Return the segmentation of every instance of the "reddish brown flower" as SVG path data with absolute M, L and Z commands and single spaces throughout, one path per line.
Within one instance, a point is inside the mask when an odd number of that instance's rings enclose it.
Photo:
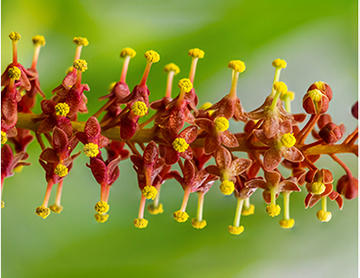
M 347 174 L 345 175 L 344 175 L 338 180 L 337 185 L 337 192 L 343 195 L 345 198 L 350 200 L 356 198 L 358 195 L 358 179 L 357 179 L 351 175 Z

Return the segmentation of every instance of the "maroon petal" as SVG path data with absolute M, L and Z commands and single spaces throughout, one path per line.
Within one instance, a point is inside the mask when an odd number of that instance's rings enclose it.
M 217 150 L 220 145 L 219 137 L 213 137 L 207 136 L 205 139 L 205 144 L 204 142 L 205 148 L 205 153 L 207 154 L 211 154 Z
M 177 137 L 184 138 L 187 143 L 189 144 L 193 142 L 196 139 L 197 135 L 197 127 L 195 126 L 190 126 L 186 128 L 179 134 L 179 136 Z
M 200 118 L 195 120 L 195 124 L 200 128 L 208 132 L 211 132 L 213 128 L 214 124 L 212 120 L 204 118 Z
M 248 169 L 251 165 L 251 160 L 242 158 L 238 158 L 234 160 L 233 160 L 231 164 L 230 171 L 231 171 L 233 176 L 237 176 L 241 174 Z
M 143 154 L 143 159 L 145 164 L 148 165 L 152 165 L 155 163 L 159 153 L 156 143 L 153 141 L 151 141 L 146 147 Z
M 267 182 L 273 186 L 275 186 L 279 184 L 281 177 L 280 173 L 279 173 L 275 171 L 266 171 L 264 174 L 264 176 Z
M 295 147 L 290 147 L 292 148 L 287 148 L 283 150 L 282 155 L 283 153 L 284 158 L 292 162 L 300 162 L 304 160 L 304 156 L 303 156 L 302 152 Z
M 269 171 L 273 171 L 279 165 L 281 161 L 281 153 L 277 150 L 275 148 L 271 148 L 265 152 L 264 155 L 264 166 L 265 170 Z
M 101 184 L 107 181 L 107 168 L 105 163 L 101 160 L 97 158 L 91 158 L 90 160 L 90 164 L 89 166 L 91 170 L 94 177 L 99 184 Z
M 259 177 L 258 178 L 254 178 L 249 180 L 245 183 L 245 187 L 254 188 L 260 188 L 265 189 L 267 188 L 267 184 L 264 180 L 263 178 Z
M 96 117 L 90 117 L 87 121 L 85 125 L 84 131 L 87 136 L 91 138 L 98 137 L 96 136 L 100 135 L 101 129 L 100 125 Z
M 215 154 L 215 158 L 218 168 L 223 169 L 227 169 L 230 167 L 232 160 L 232 156 L 230 152 L 226 148 L 222 147 L 221 147 L 219 148 L 218 148 Z
M 231 133 L 227 130 L 221 134 L 221 139 L 223 144 L 227 147 L 234 148 L 239 146 L 239 143 L 235 135 Z
M 218 167 L 214 165 L 209 165 L 211 166 L 208 166 L 204 169 L 210 174 L 212 174 L 216 176 L 220 176 L 220 174 L 221 174 L 219 169 Z

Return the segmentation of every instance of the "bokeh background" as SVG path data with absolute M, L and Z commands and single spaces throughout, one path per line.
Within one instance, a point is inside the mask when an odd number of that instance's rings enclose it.
M 287 1 L 248 0 L 196 1 L 152 0 L 147 1 L 39 0 L 25 1 L 3 0 L 1 10 L 1 65 L 2 71 L 11 60 L 11 43 L 7 36 L 10 31 L 20 31 L 19 56 L 23 64 L 30 65 L 32 56 L 31 36 L 42 33 L 47 39 L 46 47 L 42 48 L 38 66 L 42 87 L 48 97 L 64 76 L 65 70 L 71 64 L 74 53 L 73 36 L 87 36 L 91 44 L 84 49 L 82 57 L 88 61 L 88 71 L 82 76 L 92 89 L 87 95 L 89 110 L 93 111 L 102 104 L 97 99 L 105 93 L 110 83 L 119 79 L 121 67 L 120 49 L 129 46 L 135 48 L 138 54 L 131 62 L 127 80 L 131 88 L 140 80 L 145 63 L 144 51 L 155 48 L 161 55 L 161 61 L 152 67 L 148 84 L 151 91 L 151 100 L 162 97 L 165 89 L 164 65 L 170 62 L 178 63 L 182 71 L 176 78 L 187 76 L 190 62 L 187 52 L 188 48 L 199 47 L 206 51 L 205 59 L 199 62 L 195 85 L 201 102 L 217 100 L 229 91 L 231 75 L 226 63 L 231 59 L 243 59 L 248 67 L 239 80 L 239 95 L 247 112 L 261 104 L 270 89 L 273 76 L 272 59 L 280 57 L 286 59 L 288 64 L 281 77 L 296 94 L 293 110 L 300 113 L 302 96 L 312 81 L 325 80 L 333 87 L 334 95 L 329 111 L 336 123 L 344 122 L 349 133 L 357 126 L 349 111 L 357 96 L 357 1 L 320 0 Z M 277 277 L 357 277 L 357 200 L 345 201 L 344 209 L 340 212 L 332 202 L 328 205 L 333 214 L 332 222 L 325 224 L 319 223 L 315 215 L 319 206 L 305 211 L 303 203 L 305 192 L 292 194 L 291 213 L 296 220 L 296 228 L 286 232 L 278 226 L 279 217 L 271 220 L 266 214 L 259 191 L 253 199 L 256 206 L 256 215 L 241 218 L 246 230 L 240 237 L 228 235 L 227 226 L 232 222 L 235 205 L 234 198 L 221 196 L 217 183 L 205 199 L 205 217 L 209 223 L 204 231 L 195 231 L 190 224 L 177 224 L 170 215 L 180 206 L 182 191 L 178 184 L 170 182 L 163 186 L 161 197 L 165 210 L 162 216 L 148 216 L 150 226 L 144 231 L 136 230 L 131 223 L 137 214 L 139 193 L 130 163 L 123 161 L 120 165 L 121 177 L 113 186 L 110 196 L 111 211 L 109 221 L 101 225 L 95 222 L 93 207 L 99 197 L 99 188 L 85 165 L 86 158 L 81 155 L 64 184 L 63 200 L 64 212 L 60 215 L 51 214 L 45 221 L 35 215 L 34 210 L 42 201 L 46 185 L 43 172 L 37 160 L 40 150 L 34 142 L 29 149 L 31 166 L 6 181 L 3 197 L 7 205 L 2 211 L 2 275 L 7 278 L 56 277 L 201 277 Z M 319 165 L 333 169 L 337 180 L 343 174 L 341 168 L 327 158 L 320 161 Z M 357 162 L 354 156 L 344 154 L 343 158 L 357 175 Z M 190 216 L 195 215 L 196 199 L 194 195 L 188 206 Z M 241 130 L 241 125 L 232 125 L 233 130 Z

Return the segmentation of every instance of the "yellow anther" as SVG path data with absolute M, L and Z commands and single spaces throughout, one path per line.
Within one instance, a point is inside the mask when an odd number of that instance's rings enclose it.
M 273 85 L 274 90 L 278 91 L 279 93 L 284 94 L 288 91 L 287 85 L 283 82 L 279 81 L 277 83 L 276 81 Z
M 83 37 L 74 37 L 73 40 L 74 43 L 80 46 L 87 46 L 89 43 L 87 38 Z
M 223 180 L 220 186 L 220 191 L 225 195 L 229 195 L 233 193 L 235 187 L 233 182 L 228 180 L 224 180 L 224 182 Z
M 2 199 L 1 201 L 1 208 L 4 208 L 5 207 L 5 203 Z
M 145 186 L 142 190 L 142 193 L 145 198 L 148 199 L 153 199 L 151 200 L 155 199 L 155 198 L 157 194 L 157 190 L 154 186 L 150 185 Z
M 280 141 L 281 141 L 281 144 L 287 148 L 290 148 L 294 146 L 296 142 L 296 140 L 295 136 L 291 133 L 285 133 L 287 134 L 283 134 Z
M 66 103 L 59 103 L 55 105 L 55 112 L 57 116 L 65 116 L 70 112 L 70 108 L 68 104 Z
M 111 92 L 115 86 L 117 82 L 114 82 L 110 83 L 109 88 L 108 86 L 108 91 Z
M 94 215 L 97 222 L 99 223 L 103 223 L 107 221 L 109 217 L 109 215 L 107 214 L 101 214 L 97 213 Z
M 321 194 L 325 191 L 326 187 L 324 184 L 325 183 L 319 182 L 313 182 L 311 185 L 311 193 L 316 195 L 320 195 Z
M 141 117 L 147 114 L 148 110 L 148 108 L 144 102 L 140 101 L 136 101 L 132 106 L 131 109 L 134 114 Z
M 238 226 L 229 225 L 228 228 L 229 233 L 235 235 L 240 235 L 244 230 L 244 226 L 240 225 L 242 226 L 236 227 Z
M 87 62 L 83 59 L 78 59 L 74 61 L 73 66 L 76 69 L 82 72 L 83 72 L 88 69 L 87 64 Z
M 149 50 L 147 51 L 146 51 L 144 55 L 148 63 L 157 63 L 160 59 L 160 57 L 159 53 L 153 50 Z
M 193 87 L 193 85 L 189 78 L 184 78 L 182 79 L 178 82 L 178 87 L 182 90 L 180 91 L 186 92 L 186 93 L 191 91 Z
M 42 206 L 38 207 L 37 206 L 35 213 L 36 211 L 36 214 L 44 219 L 49 216 L 50 212 L 50 209 L 46 207 Z
M 164 206 L 160 203 L 158 206 L 154 206 L 154 204 L 150 204 L 148 207 L 148 210 L 150 214 L 155 215 L 162 214 L 164 212 L 163 207 Z
M 9 38 L 13 41 L 17 41 L 21 39 L 21 35 L 17 32 L 12 32 L 9 34 Z
M 37 35 L 33 37 L 32 40 L 33 44 L 36 45 L 44 46 L 46 43 L 44 36 L 40 35 Z
M 228 67 L 232 69 L 237 72 L 241 73 L 245 71 L 246 67 L 244 62 L 240 60 L 233 60 L 229 62 Z
M 192 220 L 192 226 L 196 229 L 204 229 L 202 228 L 206 227 L 207 223 L 206 220 L 203 220 L 199 221 L 198 219 L 194 218 Z
M 244 207 L 241 214 L 244 216 L 248 216 L 254 214 L 255 208 L 256 207 L 252 204 L 251 203 L 250 207 L 246 208 Z
M 222 132 L 226 131 L 229 127 L 229 121 L 224 117 L 217 117 L 214 122 L 216 130 L 220 132 Z
M 281 211 L 281 209 L 279 205 L 275 204 L 271 204 L 267 206 L 266 205 L 266 210 L 269 216 L 274 217 L 279 215 Z
M 148 224 L 148 220 L 147 220 L 143 218 L 136 218 L 134 221 L 134 226 L 137 228 L 142 229 L 146 228 Z
M 189 217 L 189 216 L 186 212 L 179 210 L 175 212 L 174 211 L 173 216 L 174 218 L 177 222 L 182 223 L 187 221 Z
M 50 206 L 51 211 L 53 211 L 53 212 L 58 214 L 62 212 L 63 208 L 63 206 L 54 204 Z
M 123 57 L 130 56 L 132 58 L 134 58 L 136 55 L 136 51 L 134 49 L 127 47 L 128 48 L 123 48 L 120 53 L 120 57 L 125 58 Z
M 279 223 L 281 227 L 285 229 L 289 229 L 293 228 L 294 224 L 295 224 L 295 220 L 292 218 L 288 219 L 284 219 L 282 221 L 281 219 Z
M 73 68 L 75 67 L 71 66 L 67 68 L 66 73 L 67 74 L 73 71 L 75 69 Z
M 23 172 L 22 171 L 24 166 L 23 165 L 19 165 L 15 167 L 13 171 L 17 173 Z
M 99 154 L 100 150 L 99 152 L 99 146 L 97 144 L 93 143 L 89 143 L 85 144 L 83 148 L 84 154 L 88 157 L 95 157 Z
M 173 149 L 180 153 L 184 152 L 188 149 L 189 145 L 184 138 L 176 138 L 172 143 L 172 145 Z
M 65 165 L 61 164 L 58 164 L 55 169 L 54 171 L 54 175 L 55 174 L 60 177 L 63 177 L 67 175 L 68 173 L 68 169 Z
M 100 214 L 104 214 L 108 212 L 109 210 L 109 206 L 107 202 L 103 201 L 98 201 L 95 206 L 95 211 Z
M 272 65 L 276 68 L 284 68 L 284 70 L 287 66 L 287 62 L 285 60 L 278 58 L 279 59 L 275 59 L 272 63 Z
M 322 222 L 329 222 L 331 220 L 332 216 L 331 212 L 323 210 L 319 210 L 317 213 L 317 218 Z
M 193 57 L 194 58 L 198 58 L 202 59 L 204 56 L 205 52 L 202 50 L 198 48 L 192 48 L 194 49 L 190 49 L 188 52 L 188 55 Z
M 316 85 L 315 86 L 320 90 L 325 90 L 325 85 L 326 83 L 322 81 L 317 81 L 313 83 Z
M 1 144 L 5 144 L 7 141 L 8 140 L 6 132 L 2 131 L 1 132 Z
M 293 99 L 294 101 L 295 93 L 291 91 L 286 91 L 285 93 L 281 93 L 280 98 L 282 101 L 286 101 L 288 99 L 292 101 Z
M 213 106 L 213 104 L 209 102 L 204 102 L 206 103 L 202 103 L 204 104 L 198 109 L 202 110 L 206 110 Z
M 174 63 L 170 63 L 166 65 L 165 64 L 164 71 L 167 72 L 172 72 L 170 71 L 174 72 L 175 76 L 176 75 L 180 72 L 180 68 L 175 64 Z
M 21 72 L 19 68 L 15 66 L 14 66 L 8 69 L 8 76 L 10 79 L 19 80 L 21 76 Z
M 320 90 L 316 89 L 309 91 L 308 94 L 310 98 L 314 101 L 318 102 L 321 101 L 323 94 Z

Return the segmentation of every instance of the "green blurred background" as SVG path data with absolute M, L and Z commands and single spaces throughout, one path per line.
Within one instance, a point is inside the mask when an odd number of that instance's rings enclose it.
M 89 69 L 83 76 L 90 87 L 88 108 L 92 112 L 102 104 L 96 98 L 106 93 L 109 84 L 119 78 L 121 69 L 120 48 L 131 46 L 139 53 L 131 62 L 127 81 L 131 88 L 140 80 L 144 65 L 143 53 L 148 49 L 156 49 L 161 55 L 161 61 L 152 68 L 148 84 L 151 91 L 151 101 L 161 97 L 165 89 L 164 64 L 171 62 L 177 63 L 182 71 L 176 78 L 187 76 L 190 62 L 187 52 L 188 48 L 199 47 L 206 51 L 205 59 L 199 62 L 195 85 L 201 102 L 218 100 L 229 90 L 231 75 L 226 63 L 231 59 L 243 59 L 248 69 L 241 75 L 239 87 L 240 97 L 246 110 L 251 110 L 261 103 L 270 89 L 273 76 L 272 59 L 280 57 L 286 59 L 288 64 L 281 77 L 296 94 L 292 110 L 301 112 L 301 97 L 312 81 L 325 80 L 333 87 L 334 97 L 329 110 L 336 123 L 345 122 L 349 133 L 357 124 L 348 111 L 357 97 L 357 2 L 352 0 L 254 1 L 225 0 L 221 1 L 163 1 L 126 1 L 34 0 L 30 1 L 4 0 L 2 4 L 1 65 L 2 71 L 11 60 L 11 43 L 7 36 L 12 31 L 19 31 L 22 36 L 19 46 L 20 62 L 29 66 L 32 56 L 31 36 L 42 33 L 47 39 L 46 47 L 42 48 L 38 66 L 42 87 L 47 95 L 61 82 L 66 68 L 71 64 L 74 53 L 73 36 L 87 36 L 91 44 L 84 49 L 82 57 L 87 60 Z M 34 142 L 29 149 L 32 165 L 6 181 L 4 192 L 5 207 L 2 211 L 2 275 L 7 278 L 78 277 L 237 277 L 257 278 L 262 277 L 357 277 L 357 200 L 345 201 L 344 209 L 339 212 L 332 202 L 329 206 L 333 214 L 332 222 L 325 224 L 319 223 L 315 215 L 319 207 L 304 211 L 303 200 L 306 192 L 292 195 L 291 212 L 296 221 L 296 228 L 286 232 L 278 226 L 279 217 L 273 220 L 266 216 L 259 191 L 253 199 L 256 205 L 255 215 L 241 218 L 246 230 L 240 237 L 228 235 L 227 226 L 232 222 L 236 200 L 221 196 L 217 183 L 205 199 L 205 216 L 209 225 L 202 231 L 193 230 L 190 223 L 178 224 L 171 217 L 172 212 L 179 208 L 183 192 L 178 184 L 170 182 L 163 186 L 161 197 L 165 210 L 164 215 L 156 216 L 145 215 L 149 220 L 149 227 L 142 231 L 136 230 L 131 223 L 137 214 L 139 193 L 130 163 L 123 161 L 120 165 L 121 177 L 113 186 L 110 196 L 111 211 L 109 221 L 101 225 L 95 222 L 93 207 L 99 197 L 99 188 L 85 164 L 86 160 L 82 155 L 75 163 L 74 168 L 64 182 L 63 200 L 64 212 L 60 215 L 51 214 L 45 221 L 35 215 L 34 210 L 42 201 L 46 186 L 43 172 L 36 159 L 41 149 Z M 343 175 L 341 168 L 327 158 L 318 164 L 334 169 L 336 179 Z M 356 157 L 344 154 L 344 159 L 357 175 Z M 194 195 L 189 204 L 188 211 L 191 217 L 195 214 L 196 200 Z M 240 126 L 233 126 L 233 130 L 240 130 Z

